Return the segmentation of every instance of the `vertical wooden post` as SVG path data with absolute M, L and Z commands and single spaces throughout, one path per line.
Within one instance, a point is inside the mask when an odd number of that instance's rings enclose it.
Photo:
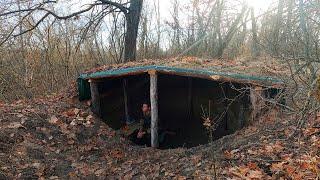
M 159 122 L 158 113 L 158 98 L 157 77 L 156 71 L 149 71 L 150 79 L 150 92 L 151 110 L 151 147 L 157 148 L 158 146 L 159 148 L 158 133 L 158 120 Z
M 92 112 L 99 116 L 101 116 L 101 101 L 100 94 L 98 88 L 98 82 L 93 80 L 89 80 L 91 93 L 91 98 L 92 104 L 91 108 Z
M 237 129 L 243 128 L 245 124 L 245 107 L 244 103 L 246 103 L 242 100 L 240 100 L 239 108 L 239 112 L 238 116 L 239 122 L 237 125 L 238 125 Z
M 223 84 L 223 95 L 225 96 L 224 99 L 225 97 L 224 102 L 224 109 L 228 111 L 225 114 L 225 118 L 224 116 L 225 122 L 225 130 L 229 132 L 230 130 L 230 123 L 229 121 L 231 120 L 229 116 L 229 109 L 228 107 L 230 102 L 227 100 L 230 98 L 229 95 L 229 88 L 230 88 L 228 84 L 224 83 Z
M 252 109 L 252 113 L 251 115 L 252 121 L 255 121 L 259 116 L 262 110 L 264 105 L 265 105 L 264 102 L 263 97 L 264 99 L 264 92 L 262 88 L 263 87 L 257 86 L 250 88 L 250 97 Z
M 193 95 L 192 88 L 192 78 L 190 77 L 188 77 L 188 113 L 187 111 L 188 119 L 188 123 L 190 123 L 192 118 L 193 112 L 192 97 L 192 93 Z
M 127 80 L 125 79 L 123 79 L 123 88 L 124 98 L 125 114 L 125 119 L 126 123 L 130 124 L 128 123 L 130 123 L 129 110 L 128 100 L 127 85 Z
M 181 127 L 182 127 L 184 132 L 188 134 L 193 134 L 191 133 L 193 130 L 192 126 L 190 126 L 190 124 L 194 124 L 192 120 L 193 116 L 193 110 L 192 93 L 192 77 L 188 77 L 188 90 L 187 95 L 188 93 L 187 102 L 187 108 L 186 117 L 187 115 L 185 123 L 183 123 Z M 188 125 L 189 123 L 189 127 Z

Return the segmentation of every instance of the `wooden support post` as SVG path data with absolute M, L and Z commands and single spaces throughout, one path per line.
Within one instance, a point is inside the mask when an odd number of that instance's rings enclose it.
M 130 123 L 129 110 L 128 100 L 127 85 L 127 80 L 125 79 L 123 79 L 123 88 L 124 98 L 125 114 L 125 120 L 128 125 Z
M 264 92 L 262 88 L 263 87 L 257 86 L 256 87 L 252 87 L 250 90 L 250 99 L 252 108 L 252 112 L 251 117 L 252 121 L 255 121 L 259 116 L 260 115 L 263 108 L 265 104 L 264 99 Z
M 229 120 L 230 122 L 229 111 L 229 107 L 228 109 L 229 103 L 230 103 L 228 99 L 230 98 L 229 95 L 229 88 L 230 88 L 228 84 L 224 83 L 223 83 L 222 87 L 223 86 L 222 90 L 223 88 L 223 95 L 225 96 L 224 99 L 225 97 L 224 102 L 224 110 L 228 112 L 226 112 L 224 118 L 225 120 L 225 130 L 229 132 L 230 130 L 230 124 Z
M 158 120 L 159 122 L 158 113 L 158 97 L 157 78 L 158 80 L 157 76 L 156 71 L 149 71 L 150 79 L 150 92 L 151 110 L 151 147 L 157 148 L 158 146 L 159 148 L 158 133 Z
M 193 108 L 192 99 L 193 95 L 191 94 L 193 94 L 192 89 L 192 78 L 190 77 L 188 77 L 188 101 L 187 99 L 188 103 L 188 110 L 187 108 L 188 112 L 187 111 L 188 119 L 188 123 L 190 123 L 192 119 L 193 113 Z
M 239 129 L 244 127 L 246 122 L 245 121 L 245 104 L 243 103 L 246 103 L 242 100 L 240 100 L 239 109 L 238 120 L 239 118 L 239 122 L 238 126 L 239 125 L 237 128 Z
M 91 108 L 92 112 L 96 114 L 96 115 L 100 117 L 101 115 L 101 100 L 99 91 L 98 86 L 99 85 L 97 81 L 91 80 L 89 80 L 91 93 L 91 101 L 92 103 Z

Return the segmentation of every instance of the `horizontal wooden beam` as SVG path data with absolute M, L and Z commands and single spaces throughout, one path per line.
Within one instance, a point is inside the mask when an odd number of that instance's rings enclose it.
M 149 70 L 148 73 L 150 75 L 156 75 L 157 73 L 157 71 L 155 70 Z
M 88 82 L 91 83 L 91 82 L 98 83 L 104 82 L 104 79 L 102 78 L 98 79 L 89 79 Z
M 261 81 L 242 79 L 236 79 L 234 78 L 221 75 L 214 75 L 200 74 L 183 72 L 179 72 L 163 70 L 151 70 L 145 71 L 147 70 L 140 70 L 142 71 L 137 71 L 118 75 L 114 75 L 110 76 L 95 78 L 90 78 L 90 80 L 95 81 L 104 80 L 102 79 L 109 78 L 116 78 L 134 75 L 139 75 L 147 73 L 150 75 L 151 74 L 160 74 L 158 73 L 164 74 L 182 76 L 187 77 L 191 77 L 205 79 L 213 81 L 224 82 L 231 82 L 235 83 L 248 84 L 258 86 L 274 88 L 282 88 L 284 85 L 281 83 L 270 83 L 268 82 L 264 83 Z

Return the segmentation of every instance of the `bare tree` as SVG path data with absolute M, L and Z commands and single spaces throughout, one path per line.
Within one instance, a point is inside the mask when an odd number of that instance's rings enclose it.
M 33 30 L 39 27 L 42 22 L 46 19 L 52 17 L 56 20 L 65 20 L 73 18 L 90 11 L 96 10 L 98 6 L 102 6 L 101 10 L 97 13 L 92 15 L 89 22 L 85 25 L 87 25 L 86 29 L 97 24 L 97 22 L 112 12 L 121 12 L 125 14 L 126 20 L 126 31 L 124 47 L 125 47 L 123 58 L 123 62 L 125 62 L 136 59 L 136 46 L 138 29 L 143 0 L 131 0 L 125 3 L 119 3 L 114 1 L 104 0 L 100 0 L 92 4 L 87 5 L 87 7 L 79 11 L 62 16 L 50 9 L 49 6 L 56 3 L 56 1 L 45 1 L 36 3 L 32 6 L 28 8 L 22 9 L 20 8 L 12 10 L 6 11 L 0 14 L 0 17 L 7 17 L 24 14 L 22 18 L 23 19 L 32 16 L 38 16 L 43 14 L 41 18 L 37 21 L 29 28 L 25 29 L 21 32 L 15 34 L 15 29 L 24 22 L 21 20 L 17 23 L 0 44 L 0 45 L 7 41 L 9 38 L 14 37 L 20 36 Z M 85 38 L 86 30 L 81 38 Z M 127 3 L 129 5 L 127 8 Z
M 260 52 L 259 50 L 259 46 L 257 34 L 257 26 L 255 16 L 254 10 L 255 9 L 251 8 L 251 16 L 252 32 L 252 51 L 251 49 L 253 57 L 255 57 L 259 56 Z

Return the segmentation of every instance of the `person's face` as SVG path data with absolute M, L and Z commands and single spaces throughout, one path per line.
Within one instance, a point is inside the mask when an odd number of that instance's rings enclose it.
M 143 112 L 145 113 L 150 111 L 150 109 L 149 105 L 145 104 L 143 104 L 142 109 Z

